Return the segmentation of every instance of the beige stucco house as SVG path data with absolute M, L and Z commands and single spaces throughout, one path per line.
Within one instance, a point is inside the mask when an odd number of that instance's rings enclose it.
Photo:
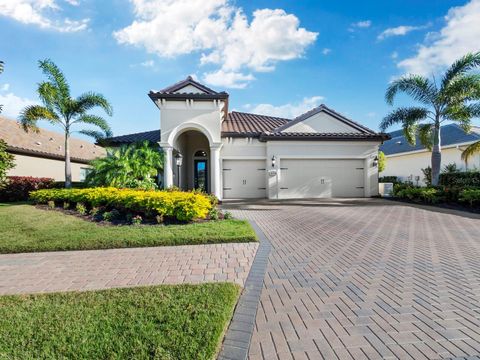
M 403 134 L 402 129 L 389 134 L 392 138 L 379 147 L 384 153 L 386 157 L 386 167 L 380 176 L 396 176 L 403 181 L 411 181 L 416 184 L 420 185 L 424 185 L 424 177 L 422 169 L 431 165 L 431 152 L 422 145 L 418 138 L 415 145 L 410 145 Z M 480 140 L 480 127 L 473 127 L 471 132 L 467 133 L 459 126 L 455 124 L 450 124 L 441 127 L 442 151 L 442 168 L 449 164 L 455 164 L 459 170 L 476 169 L 480 169 L 480 154 L 475 155 L 470 158 L 468 163 L 461 159 L 461 155 L 467 146 Z
M 0 139 L 3 139 L 8 145 L 7 151 L 15 156 L 15 167 L 8 172 L 7 176 L 21 176 L 44 177 L 52 178 L 57 181 L 65 181 L 64 148 L 64 135 L 56 132 L 43 129 L 38 133 L 30 132 L 26 133 L 15 120 L 8 119 L 0 116 Z M 87 141 L 74 138 L 70 138 L 70 142 L 72 181 L 76 182 L 84 180 L 89 167 L 89 162 L 95 158 L 105 156 L 105 149 Z
M 323 105 L 308 112 L 293 120 L 239 112 L 228 112 L 229 95 L 224 92 L 217 92 L 195 81 L 190 77 L 160 91 L 150 91 L 149 96 L 159 109 L 161 130 L 121 136 L 109 139 L 110 144 L 119 144 L 145 140 L 158 142 L 165 154 L 164 185 L 168 187 L 174 185 L 185 189 L 202 188 L 222 199 L 265 198 L 273 199 L 339 197 L 369 197 L 378 194 L 378 177 L 377 158 L 379 146 L 388 136 L 377 133 L 345 117 Z

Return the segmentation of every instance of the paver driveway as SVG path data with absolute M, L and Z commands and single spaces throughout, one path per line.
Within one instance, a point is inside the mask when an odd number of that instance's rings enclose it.
M 480 354 L 480 220 L 473 215 L 460 216 L 382 200 L 337 201 L 240 205 L 226 204 L 237 216 L 255 220 L 272 244 L 269 261 L 249 354 L 250 359 L 323 359 L 398 358 L 431 359 L 476 356 Z

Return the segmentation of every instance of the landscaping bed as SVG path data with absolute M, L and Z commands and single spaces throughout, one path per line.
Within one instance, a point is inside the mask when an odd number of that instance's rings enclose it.
M 77 292 L 14 296 L 0 296 L 0 358 L 13 359 L 53 358 L 58 359 L 209 359 L 215 358 L 234 309 L 240 290 L 239 286 L 229 283 L 218 283 L 214 284 L 162 286 L 116 289 L 87 292 Z
M 101 226 L 94 222 L 86 221 L 79 217 L 65 214 L 59 211 L 39 209 L 27 204 L 0 204 L 0 253 L 13 253 L 47 251 L 101 249 L 176 245 L 183 245 L 256 241 L 255 232 L 247 221 L 231 219 L 227 220 L 207 221 L 167 225 L 162 224 L 152 225 L 133 225 Z

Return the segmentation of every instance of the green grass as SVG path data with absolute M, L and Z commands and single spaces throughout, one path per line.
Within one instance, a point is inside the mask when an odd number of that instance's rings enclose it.
M 215 284 L 164 286 L 106 290 L 87 292 L 77 292 L 19 296 L 0 296 L 0 359 L 183 359 L 211 359 L 215 357 L 239 295 L 239 287 L 230 283 L 217 283 Z
M 72 215 L 66 215 L 58 211 L 38 209 L 31 205 L 23 204 L 0 204 L 0 253 L 12 253 L 65 250 L 100 249 L 176 245 L 256 241 L 256 235 L 248 222 L 239 220 L 226 220 L 180 225 L 112 226 L 102 226 L 95 223 L 83 220 Z

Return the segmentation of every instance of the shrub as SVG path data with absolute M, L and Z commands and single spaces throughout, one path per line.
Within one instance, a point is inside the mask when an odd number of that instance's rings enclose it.
M 423 180 L 427 186 L 430 186 L 432 183 L 432 169 L 429 165 L 428 167 L 421 169 L 422 172 L 424 176 Z
M 227 220 L 232 219 L 233 217 L 232 213 L 228 211 L 227 210 L 224 214 L 224 219 Z
M 218 220 L 219 218 L 219 213 L 217 209 L 215 208 L 211 208 L 213 209 L 210 209 L 208 216 L 211 220 Z
M 131 222 L 132 225 L 140 225 L 142 222 L 142 217 L 139 215 L 135 215 L 137 216 L 132 217 Z
M 117 220 L 121 218 L 121 216 L 120 212 L 116 209 L 112 209 L 111 211 L 104 212 L 103 215 L 103 220 L 111 222 Z
M 30 198 L 37 203 L 46 203 L 49 201 L 54 201 L 60 203 L 67 201 L 73 204 L 81 203 L 90 208 L 103 207 L 107 210 L 116 209 L 125 214 L 131 212 L 146 217 L 154 218 L 158 216 L 171 218 L 180 221 L 190 221 L 198 218 L 202 219 L 206 218 L 213 206 L 205 195 L 192 192 L 170 191 L 147 191 L 128 189 L 104 188 L 91 188 L 87 189 L 56 189 L 40 190 L 32 192 Z
M 460 201 L 467 202 L 472 206 L 480 206 L 480 189 L 465 189 L 460 192 L 459 199 Z
M 6 183 L 6 177 L 7 171 L 15 167 L 14 156 L 6 151 L 8 146 L 6 142 L 4 140 L 0 139 L 0 190 Z
M 384 177 L 379 177 L 379 183 L 392 183 L 394 184 L 399 183 L 398 177 L 396 176 L 382 176 Z
M 443 186 L 450 187 L 468 187 L 466 186 L 475 187 L 480 187 L 480 171 L 469 171 L 465 172 L 458 172 L 444 173 L 440 174 L 439 184 Z
M 434 204 L 444 200 L 444 195 L 442 190 L 438 188 L 430 187 L 419 187 L 413 186 L 409 184 L 395 184 L 393 192 L 394 196 L 398 198 L 411 200 L 411 201 L 431 203 Z
M 66 200 L 63 204 L 63 209 L 68 210 L 70 207 L 71 206 L 69 202 L 67 201 Z
M 7 182 L 4 188 L 0 189 L 0 201 L 12 202 L 15 201 L 25 201 L 29 199 L 29 192 L 41 189 L 48 189 L 54 187 L 54 180 L 50 178 L 38 178 L 32 177 L 12 176 L 7 178 Z
M 87 209 L 86 206 L 82 203 L 77 203 L 76 206 L 76 210 L 79 214 L 84 215 L 88 214 L 87 213 Z

